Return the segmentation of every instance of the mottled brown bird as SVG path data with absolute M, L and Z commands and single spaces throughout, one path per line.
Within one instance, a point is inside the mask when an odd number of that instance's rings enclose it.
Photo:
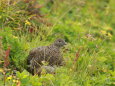
M 57 65 L 55 66 L 59 66 L 63 65 L 64 62 L 63 57 L 60 50 L 61 48 L 62 47 L 67 44 L 66 43 L 63 39 L 56 39 L 58 40 L 54 41 L 54 43 L 53 43 L 48 46 L 44 46 L 32 49 L 30 52 L 28 57 L 27 60 L 28 67 L 27 70 L 34 75 L 35 74 L 39 74 L 39 70 L 40 68 L 43 64 L 43 62 L 48 62 L 48 65 L 52 66 Z

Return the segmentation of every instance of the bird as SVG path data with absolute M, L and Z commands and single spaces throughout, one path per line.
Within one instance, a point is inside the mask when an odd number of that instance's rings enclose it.
M 40 73 L 39 72 L 40 68 L 44 65 L 43 62 L 47 62 L 49 66 L 56 66 L 54 65 L 59 66 L 61 66 L 65 64 L 64 59 L 60 50 L 63 46 L 67 44 L 64 39 L 59 38 L 56 40 L 51 44 L 47 46 L 43 46 L 35 48 L 31 50 L 30 50 L 27 60 L 27 66 L 28 64 L 27 71 L 29 72 L 33 75 L 38 74 L 39 76 Z

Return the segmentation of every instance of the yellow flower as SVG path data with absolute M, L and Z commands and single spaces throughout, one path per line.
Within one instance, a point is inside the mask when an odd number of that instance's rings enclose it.
M 104 36 L 105 35 L 108 33 L 105 31 L 101 30 L 101 32 Z
M 2 17 L 3 16 L 0 16 L 0 20 Z
M 103 68 L 102 71 L 104 72 L 108 72 L 106 71 L 108 70 Z
M 14 83 L 17 83 L 19 81 L 17 80 L 13 80 Z
M 71 71 L 72 71 L 71 67 L 70 70 Z
M 113 36 L 109 33 L 108 32 L 108 37 L 112 38 L 111 37 Z
M 26 25 L 31 25 L 31 24 L 27 19 L 25 22 Z
M 8 80 L 11 80 L 12 78 L 12 76 L 7 77 Z
M 13 38 L 17 39 L 19 37 L 13 36 Z

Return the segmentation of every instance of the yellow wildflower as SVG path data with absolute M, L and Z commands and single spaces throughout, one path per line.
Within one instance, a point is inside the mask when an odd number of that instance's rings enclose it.
M 17 80 L 13 80 L 14 83 L 17 83 L 19 81 Z
M 31 25 L 31 24 L 27 19 L 25 22 L 26 25 Z
M 13 36 L 13 38 L 17 39 L 19 37 Z
M 108 34 L 107 33 L 106 31 L 102 30 L 101 29 L 101 33 L 104 35 Z
M 71 67 L 70 70 L 71 71 L 72 71 Z
M 3 16 L 0 16 L 0 20 L 2 17 Z
M 102 70 L 103 72 L 107 72 L 107 69 L 103 68 Z
M 7 77 L 8 80 L 11 80 L 12 78 L 12 76 Z

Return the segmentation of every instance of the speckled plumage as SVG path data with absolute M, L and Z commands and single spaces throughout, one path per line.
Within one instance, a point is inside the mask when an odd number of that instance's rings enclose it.
M 44 46 L 32 49 L 30 52 L 27 60 L 28 68 L 27 70 L 31 73 L 34 74 L 38 74 L 38 72 L 40 68 L 43 64 L 42 62 L 44 61 L 50 63 L 48 65 L 52 66 L 56 65 L 59 66 L 63 65 L 63 60 L 64 62 L 63 57 L 60 51 L 61 47 L 62 47 L 67 43 L 62 39 L 57 39 L 54 43 L 48 46 Z

